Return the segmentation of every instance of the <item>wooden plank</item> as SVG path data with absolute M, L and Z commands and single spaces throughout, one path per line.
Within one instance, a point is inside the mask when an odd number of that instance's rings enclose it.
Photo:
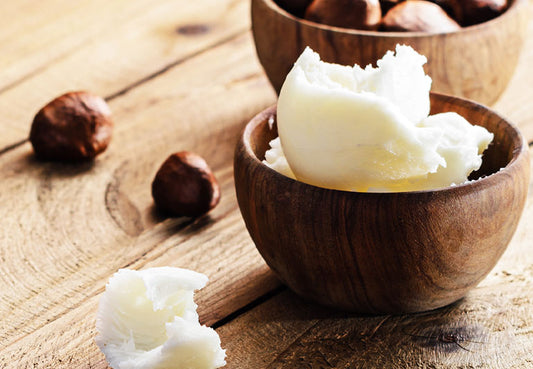
M 0 155 L 0 172 L 3 176 L 3 190 L 0 194 L 0 217 L 4 219 L 0 253 L 0 321 L 0 367 L 29 367 L 44 362 L 53 367 L 72 367 L 62 359 L 70 355 L 83 359 L 87 350 L 99 356 L 91 340 L 79 342 L 83 326 L 94 324 L 95 296 L 101 292 L 106 281 L 118 268 L 171 265 L 189 268 L 205 273 L 213 280 L 199 295 L 203 323 L 212 324 L 278 286 L 255 249 L 245 229 L 237 208 L 232 179 L 232 156 L 238 133 L 251 116 L 274 102 L 275 97 L 253 56 L 251 36 L 246 34 L 185 62 L 148 82 L 110 101 L 116 122 L 116 133 L 108 151 L 92 165 L 72 166 L 34 161 L 29 143 Z M 184 149 L 193 150 L 206 158 L 222 183 L 222 201 L 209 215 L 192 223 L 187 218 L 163 219 L 154 211 L 149 186 L 158 167 L 168 154 Z M 58 357 L 55 352 L 75 343 L 77 350 Z M 57 323 L 67 314 L 70 320 L 59 329 Z
M 462 300 L 450 306 L 429 313 L 397 316 L 360 316 L 329 310 L 303 301 L 289 291 L 283 293 L 218 329 L 228 355 L 228 368 L 396 368 L 531 368 L 533 364 L 533 256 L 531 249 L 533 238 L 531 223 L 533 216 L 533 194 L 531 191 L 518 229 L 505 254 L 488 277 Z
M 417 315 L 364 317 L 334 313 L 306 303 L 288 292 L 260 306 L 255 310 L 218 330 L 228 356 L 228 369 L 239 368 L 381 368 L 530 368 L 533 363 L 532 349 L 533 345 L 531 300 L 524 297 L 531 292 L 531 286 L 518 288 L 511 285 L 502 285 L 496 293 L 491 289 L 477 289 L 459 304 L 431 313 Z
M 106 97 L 114 96 L 205 49 L 243 33 L 249 29 L 249 2 L 242 0 L 223 0 L 177 1 L 121 0 L 110 2 L 103 0 L 72 2 L 61 0 L 48 0 L 31 4 L 31 11 L 26 12 L 28 6 L 23 6 L 0 16 L 0 20 L 7 16 L 18 21 L 0 22 L 0 48 L 3 56 L 0 60 L 0 108 L 3 113 L 0 150 L 27 137 L 33 117 L 40 107 L 65 91 L 85 89 Z
M 0 46 L 3 51 L 3 57 L 0 63 L 0 91 L 15 83 L 26 78 L 37 70 L 41 70 L 51 63 L 94 39 L 107 37 L 118 24 L 138 17 L 148 9 L 150 3 L 142 0 L 130 1 L 121 0 L 110 3 L 103 0 L 69 2 L 64 0 L 48 0 L 44 1 L 3 2 L 0 9 L 0 21 L 2 25 L 2 31 L 0 35 Z
M 216 2 L 204 0 L 194 2 L 180 1 L 160 1 L 156 3 L 145 0 L 126 1 L 118 0 L 111 3 L 104 0 L 82 0 L 75 2 L 63 0 L 47 0 L 43 1 L 29 1 L 3 2 L 0 6 L 0 47 L 4 53 L 0 63 L 0 92 L 17 81 L 23 79 L 81 47 L 92 46 L 97 43 L 107 43 L 114 34 L 129 31 L 130 40 L 150 29 L 153 38 L 169 39 L 173 34 L 177 36 L 185 34 L 177 30 L 182 26 L 192 24 L 218 27 L 222 25 L 229 28 L 233 25 L 241 29 L 248 21 L 244 18 L 239 24 L 238 19 L 243 17 L 235 17 L 235 12 L 247 11 L 246 1 L 222 1 Z M 208 33 L 209 29 L 200 28 L 196 34 Z M 168 51 L 175 45 L 167 43 Z M 204 9 L 212 10 L 207 15 Z M 214 21 L 222 15 L 224 19 Z M 135 32 L 133 26 L 137 27 Z
M 210 325 L 268 292 L 278 287 L 279 283 L 264 264 L 247 236 L 238 210 L 234 208 L 236 200 L 232 194 L 231 198 L 220 206 L 230 206 L 231 210 L 218 216 L 205 218 L 175 234 L 172 233 L 176 222 L 158 227 L 159 231 L 143 235 L 142 239 L 134 243 L 136 248 L 153 248 L 127 267 L 135 269 L 169 265 L 192 268 L 207 274 L 211 280 L 206 287 L 197 293 L 196 300 L 199 306 L 198 312 L 202 323 Z M 102 354 L 94 343 L 95 332 L 95 319 L 99 293 L 103 291 L 105 280 L 101 279 L 94 282 L 91 290 L 83 292 L 83 300 L 49 321 L 34 331 L 20 337 L 15 341 L 0 350 L 0 367 L 17 369 L 39 367 L 70 368 L 106 368 L 107 366 Z M 222 189 L 227 193 L 232 193 L 228 187 L 233 185 L 232 179 L 226 175 Z M 55 302 L 59 304 L 66 303 L 58 296 Z M 168 238 L 161 240 L 163 232 Z

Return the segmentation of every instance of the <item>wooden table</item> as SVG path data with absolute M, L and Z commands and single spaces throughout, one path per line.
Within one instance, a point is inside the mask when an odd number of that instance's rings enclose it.
M 360 316 L 336 312 L 306 303 L 282 286 L 261 259 L 245 229 L 236 203 L 232 175 L 233 148 L 241 128 L 254 114 L 275 102 L 275 96 L 256 58 L 250 30 L 249 0 L 80 0 L 2 1 L 0 8 L 0 308 L 0 368 L 107 368 L 106 361 L 94 343 L 96 308 L 107 279 L 120 268 L 139 269 L 165 265 L 189 268 L 209 275 L 210 283 L 196 295 L 202 323 L 216 327 L 227 353 L 228 368 L 393 368 L 416 367 L 445 368 L 533 368 L 533 194 L 529 198 L 521 223 L 509 248 L 491 274 L 459 303 L 430 313 L 400 316 Z M 64 91 L 86 89 L 105 97 L 113 110 L 116 129 L 110 148 L 92 164 L 72 165 L 36 162 L 27 139 L 32 118 L 41 106 Z M 170 153 L 190 149 L 207 158 L 222 186 L 222 202 L 208 215 L 198 219 L 161 217 L 154 209 L 149 187 L 158 167 Z M 517 124 L 531 143 L 533 139 L 533 27 L 513 80 L 494 108 Z

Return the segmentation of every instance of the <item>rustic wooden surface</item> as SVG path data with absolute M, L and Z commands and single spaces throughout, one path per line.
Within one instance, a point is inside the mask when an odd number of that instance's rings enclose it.
M 250 30 L 249 2 L 245 0 L 164 0 L 155 2 L 146 0 L 82 0 L 4 1 L 0 3 L 0 187 L 0 368 L 107 368 L 106 361 L 94 343 L 96 306 L 107 279 L 120 267 L 141 268 L 166 265 L 186 267 L 208 274 L 211 282 L 196 296 L 202 323 L 216 326 L 228 355 L 228 368 L 426 367 L 439 368 L 527 368 L 533 366 L 533 200 L 530 194 L 519 228 L 506 253 L 488 277 L 461 302 L 441 310 L 419 315 L 363 317 L 343 314 L 305 303 L 281 286 L 261 259 L 245 229 L 236 203 L 232 174 L 233 149 L 241 128 L 254 114 L 275 102 L 275 96 L 256 58 Z M 109 149 L 92 164 L 77 166 L 37 162 L 26 139 L 33 116 L 44 103 L 70 89 L 88 89 L 106 98 L 113 111 L 117 129 Z M 164 219 L 154 211 L 149 186 L 158 166 L 173 151 L 191 149 L 207 158 L 222 186 L 222 201 L 209 215 L 195 220 L 186 218 Z M 533 27 L 530 23 L 526 47 L 508 89 L 494 107 L 520 127 L 530 144 L 533 140 L 533 74 L 529 73 L 533 57 Z

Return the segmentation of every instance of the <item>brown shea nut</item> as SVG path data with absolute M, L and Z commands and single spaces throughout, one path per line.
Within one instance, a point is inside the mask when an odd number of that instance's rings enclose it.
M 374 30 L 378 28 L 381 17 L 381 8 L 379 0 L 314 0 L 306 10 L 304 18 L 311 21 L 327 25 L 339 27 L 363 30 Z
M 193 152 L 182 151 L 169 156 L 159 169 L 152 184 L 152 196 L 157 208 L 163 212 L 173 216 L 186 216 L 193 217 L 201 215 L 207 212 L 216 206 L 220 199 L 220 192 L 218 183 L 211 170 L 203 158 Z
M 383 31 L 420 32 L 436 33 L 451 32 L 461 29 L 460 25 L 447 14 L 442 8 L 435 4 L 428 1 L 418 0 L 410 0 L 401 3 L 389 10 L 382 20 L 382 27 Z
M 105 101 L 100 97 L 84 91 L 70 92 L 58 97 L 47 104 L 38 112 L 33 121 L 29 138 L 37 157 L 44 160 L 74 162 L 85 161 L 93 159 L 107 148 L 111 138 L 113 127 L 113 122 L 111 118 L 111 112 Z

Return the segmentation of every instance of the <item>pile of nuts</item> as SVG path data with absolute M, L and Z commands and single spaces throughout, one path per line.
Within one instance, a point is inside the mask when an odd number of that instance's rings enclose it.
M 403 32 L 429 32 L 433 33 L 450 32 L 495 18 L 504 12 L 508 6 L 508 0 L 276 0 L 279 6 L 299 17 L 315 22 L 327 25 L 362 30 L 373 30 Z

